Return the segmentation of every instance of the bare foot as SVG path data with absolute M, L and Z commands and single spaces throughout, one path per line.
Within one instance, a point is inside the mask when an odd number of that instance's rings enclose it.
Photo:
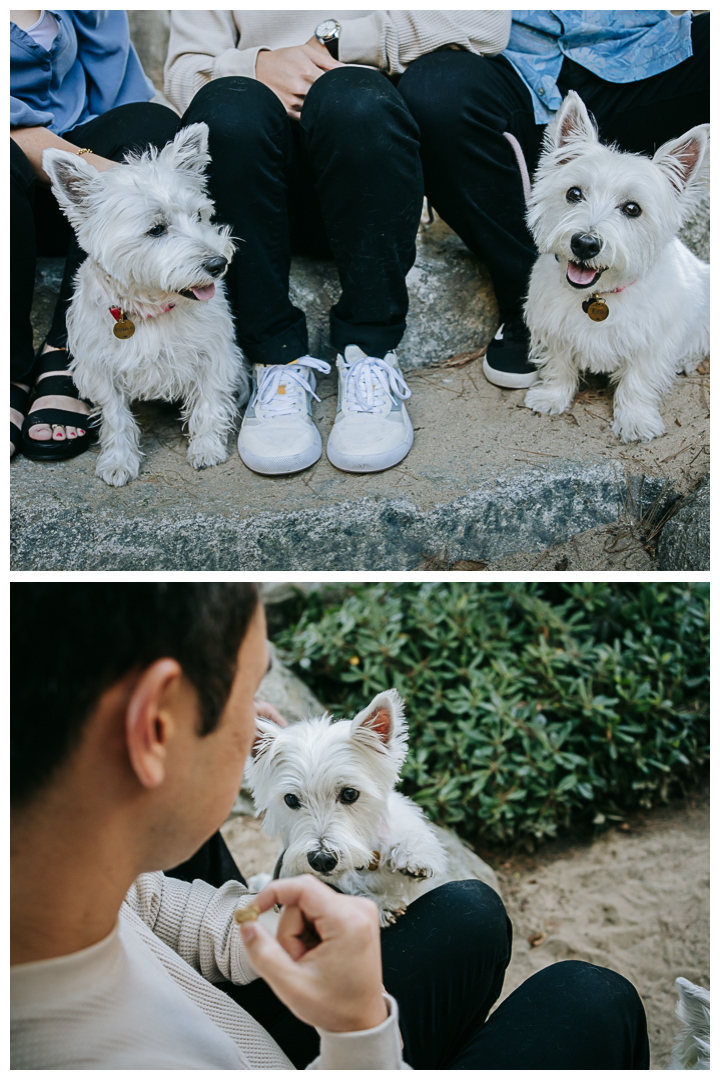
M 29 437 L 37 441 L 54 441 L 61 442 L 67 439 L 72 440 L 85 434 L 85 428 L 80 426 L 50 424 L 35 424 L 28 431 Z M 48 395 L 35 398 L 32 407 L 33 412 L 44 409 L 57 408 L 78 413 L 78 419 L 82 424 L 82 417 L 87 416 L 89 412 L 89 408 L 86 403 L 75 398 L 59 395 Z M 36 391 L 40 388 L 43 380 L 52 375 L 67 375 L 68 371 L 62 370 L 46 372 L 39 377 L 36 383 Z M 53 347 L 45 344 L 43 354 L 54 351 Z

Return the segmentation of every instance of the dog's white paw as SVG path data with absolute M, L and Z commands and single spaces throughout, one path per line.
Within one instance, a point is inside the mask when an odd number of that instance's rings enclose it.
M 636 414 L 616 413 L 611 425 L 612 432 L 625 443 L 636 441 L 649 441 L 662 435 L 667 431 L 659 411 L 650 411 L 640 415 Z
M 100 454 L 96 465 L 95 474 L 102 479 L 109 485 L 119 487 L 123 486 L 139 475 L 140 459 L 120 460 L 108 455 Z
M 573 394 L 562 387 L 556 387 L 541 381 L 528 390 L 524 402 L 525 406 L 539 413 L 558 414 L 565 412 L 571 406 L 573 399 Z
M 379 909 L 379 915 L 380 927 L 385 928 L 396 923 L 398 918 L 405 914 L 407 910 L 407 905 L 403 903 L 398 908 L 392 909 Z
M 187 461 L 194 468 L 199 470 L 219 464 L 229 459 L 226 445 L 219 440 L 199 440 L 191 441 L 187 453 Z

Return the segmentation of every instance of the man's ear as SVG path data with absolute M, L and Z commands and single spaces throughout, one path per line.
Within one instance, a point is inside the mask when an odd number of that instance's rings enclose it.
M 149 789 L 157 787 L 164 781 L 166 768 L 168 732 L 167 717 L 163 708 L 163 700 L 172 683 L 182 676 L 182 668 L 175 659 L 163 658 L 155 662 L 143 672 L 131 694 L 126 713 L 126 742 L 131 766 L 142 786 Z

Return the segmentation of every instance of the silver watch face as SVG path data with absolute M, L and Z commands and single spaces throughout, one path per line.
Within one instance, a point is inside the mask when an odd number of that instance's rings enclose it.
M 332 19 L 328 19 L 320 23 L 315 30 L 315 37 L 322 41 L 332 40 L 339 37 L 340 31 L 340 27 L 336 20 Z

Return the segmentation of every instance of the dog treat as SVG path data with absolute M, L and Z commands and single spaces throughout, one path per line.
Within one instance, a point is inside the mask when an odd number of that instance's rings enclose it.
M 252 921 L 256 921 L 259 917 L 261 913 L 259 908 L 257 905 L 251 904 L 244 908 L 238 908 L 234 913 L 234 919 L 237 924 L 240 924 Z

